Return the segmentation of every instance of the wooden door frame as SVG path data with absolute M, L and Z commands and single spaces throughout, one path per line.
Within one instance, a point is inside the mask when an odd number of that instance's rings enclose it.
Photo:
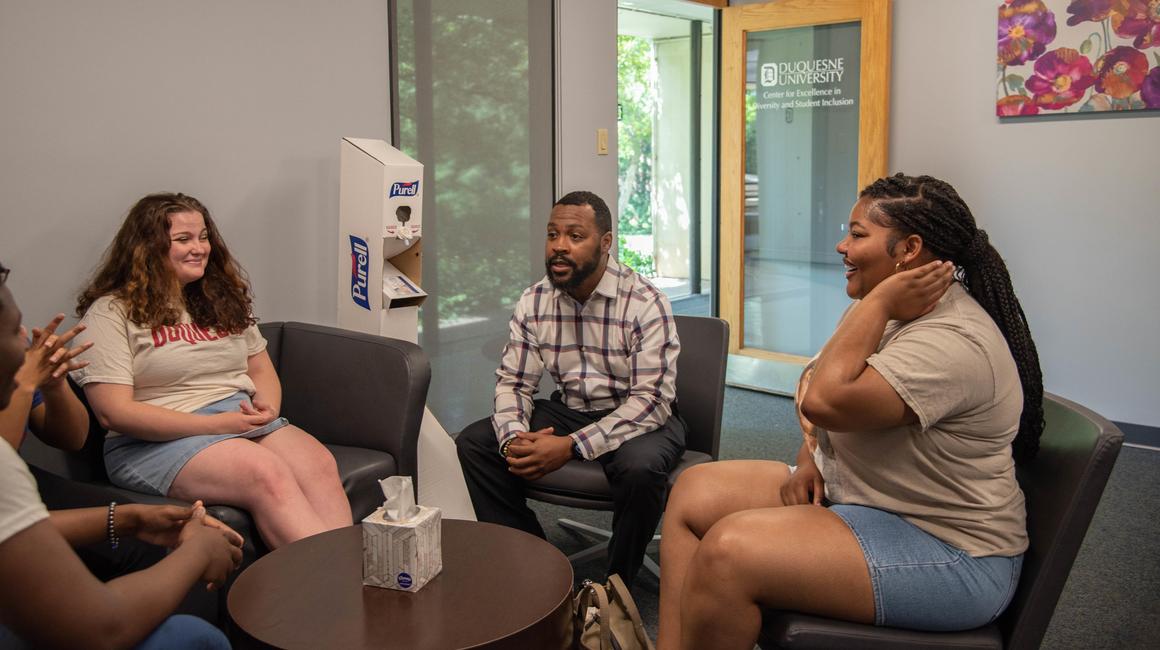
M 725 7 L 722 11 L 721 47 L 720 164 L 720 217 L 719 260 L 720 316 L 730 323 L 729 352 L 761 358 L 792 362 L 805 362 L 803 357 L 753 348 L 744 348 L 744 208 L 745 128 L 744 111 L 747 32 L 854 22 L 861 22 L 861 51 L 859 105 L 858 190 L 887 173 L 891 24 L 891 0 L 781 0 L 773 2 Z

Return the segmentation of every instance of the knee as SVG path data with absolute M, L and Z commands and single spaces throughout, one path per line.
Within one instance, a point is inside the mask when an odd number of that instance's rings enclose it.
M 701 464 L 688 468 L 681 472 L 669 496 L 666 512 L 681 515 L 687 513 L 707 511 L 713 504 L 716 499 L 716 491 L 712 476 L 711 464 Z
M 754 541 L 751 534 L 752 528 L 746 526 L 744 513 L 738 513 L 723 518 L 712 526 L 702 538 L 693 559 L 690 575 L 710 582 L 730 581 L 737 577 L 745 563 L 745 559 L 748 548 Z
M 335 482 L 339 481 L 339 475 L 337 462 L 333 454 L 325 446 L 320 444 L 320 448 L 318 452 L 310 455 L 308 469 L 311 477 L 317 480 L 329 482 Z
M 639 454 L 633 455 L 619 455 L 614 459 L 610 468 L 612 475 L 618 483 L 634 488 L 663 488 L 668 482 L 668 473 L 663 459 L 658 456 L 651 456 Z
M 659 495 L 663 500 L 663 492 L 668 480 L 667 474 L 662 470 L 643 465 L 625 468 L 618 476 L 618 482 L 630 489 L 642 489 L 652 491 L 660 490 Z
M 228 650 L 230 646 L 228 639 L 220 630 L 201 618 L 190 615 L 180 614 L 171 616 L 161 623 L 156 630 L 138 647 L 149 649 L 179 647 L 203 650 Z
M 493 454 L 498 453 L 498 444 L 490 417 L 473 423 L 464 429 L 455 439 L 458 457 L 463 461 L 474 454 L 488 453 Z
M 289 465 L 280 459 L 276 458 L 263 458 L 254 460 L 246 465 L 245 470 L 250 478 L 250 494 L 243 495 L 246 499 L 260 502 L 268 500 L 281 503 L 284 496 L 290 492 L 298 490 L 297 481 Z

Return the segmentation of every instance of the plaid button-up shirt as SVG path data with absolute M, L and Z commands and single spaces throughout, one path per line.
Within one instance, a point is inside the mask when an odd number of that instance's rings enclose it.
M 545 367 L 557 384 L 566 407 L 584 412 L 613 409 L 609 415 L 571 434 L 585 458 L 592 459 L 617 448 L 627 440 L 663 426 L 671 414 L 680 345 L 668 298 L 640 275 L 610 259 L 605 272 L 591 296 L 582 304 L 551 285 L 546 277 L 523 292 L 510 323 L 510 337 L 497 373 L 493 424 L 500 445 L 528 429 L 534 395 Z

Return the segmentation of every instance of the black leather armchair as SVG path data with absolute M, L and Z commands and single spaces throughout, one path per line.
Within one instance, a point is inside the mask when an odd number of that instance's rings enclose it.
M 1038 649 L 1123 443 L 1123 433 L 1105 418 L 1071 401 L 1047 393 L 1044 402 L 1046 426 L 1041 438 L 1039 453 L 1033 461 L 1017 469 L 1017 477 L 1026 496 L 1030 549 L 1025 553 L 1020 584 L 1009 607 L 994 623 L 972 630 L 949 633 L 923 632 L 863 625 L 791 612 L 765 611 L 759 646 L 763 648 L 848 648 L 871 649 L 931 648 L 972 650 L 991 649 Z
M 316 436 L 334 454 L 356 523 L 383 501 L 377 480 L 392 475 L 410 475 L 417 481 L 417 443 L 430 377 L 430 365 L 419 346 L 403 341 L 312 324 L 272 322 L 259 325 L 268 343 L 268 352 L 279 374 L 283 390 L 282 414 L 294 424 Z M 109 484 L 103 461 L 103 443 L 106 432 L 90 413 L 90 433 L 84 448 L 74 453 L 49 448 L 30 436 L 20 451 L 29 464 L 66 479 L 102 487 L 101 494 L 112 494 L 118 501 L 142 503 L 176 503 L 171 499 L 125 490 Z M 209 505 L 207 511 L 246 537 L 243 566 L 266 551 L 247 512 L 230 506 Z M 49 502 L 49 507 L 76 507 L 87 503 Z
M 686 450 L 677 465 L 669 474 L 667 488 L 670 492 L 680 474 L 689 467 L 718 459 L 721 432 L 728 347 L 728 322 L 717 318 L 676 315 L 674 320 L 682 345 L 679 357 L 676 384 L 676 401 L 680 414 L 687 426 Z M 558 505 L 593 510 L 613 510 L 611 489 L 600 463 L 593 461 L 570 460 L 558 470 L 528 484 L 525 492 L 529 498 Z M 606 553 L 612 532 L 569 519 L 561 519 L 557 522 L 566 529 L 583 532 L 598 538 L 601 542 L 568 556 L 573 564 Z M 647 554 L 642 565 L 660 578 L 660 568 Z M 660 541 L 658 533 L 652 541 Z

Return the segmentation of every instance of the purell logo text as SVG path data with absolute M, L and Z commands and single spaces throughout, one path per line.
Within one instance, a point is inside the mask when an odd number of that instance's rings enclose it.
M 350 234 L 351 252 L 351 296 L 354 303 L 370 311 L 368 297 L 368 274 L 369 250 L 366 241 L 356 236 Z
M 419 188 L 419 180 L 408 182 L 396 182 L 392 184 L 388 198 L 399 196 L 413 197 L 417 195 Z

